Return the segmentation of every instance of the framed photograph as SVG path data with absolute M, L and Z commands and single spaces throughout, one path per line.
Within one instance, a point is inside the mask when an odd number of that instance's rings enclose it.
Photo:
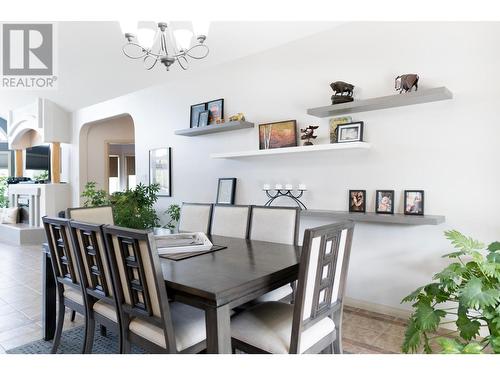
M 394 190 L 376 190 L 376 213 L 383 214 L 394 214 Z
M 330 127 L 330 143 L 337 143 L 337 129 L 338 125 L 343 124 L 352 123 L 352 117 L 350 116 L 346 116 L 344 117 L 340 117 L 331 119 L 329 123 Z
M 160 186 L 160 190 L 158 196 L 168 197 L 172 197 L 171 180 L 171 148 L 161 148 L 157 149 L 150 150 L 149 155 L 149 164 L 150 170 L 149 179 L 149 183 L 152 184 L 158 183 Z
M 349 190 L 349 212 L 359 212 L 364 213 L 366 210 L 366 190 Z
M 265 124 L 259 124 L 259 149 L 270 149 L 297 146 L 297 131 L 296 120 L 285 121 Z
M 219 178 L 218 182 L 217 195 L 216 204 L 226 204 L 233 205 L 235 201 L 236 178 Z
M 209 119 L 209 111 L 207 110 L 200 112 L 198 118 L 198 127 L 204 127 L 208 125 Z
M 352 123 L 340 124 L 337 127 L 337 143 L 352 142 L 359 142 L 363 141 L 363 128 L 364 122 L 350 122 Z
M 404 215 L 424 215 L 424 190 L 404 190 Z
M 211 125 L 216 124 L 218 120 L 222 120 L 224 117 L 224 99 L 219 99 L 217 100 L 211 101 L 207 103 L 207 108 L 206 108 L 209 112 L 208 124 Z
M 193 105 L 191 106 L 190 119 L 190 128 L 194 128 L 198 126 L 200 112 L 202 112 L 206 110 L 206 103 L 201 103 L 199 104 Z

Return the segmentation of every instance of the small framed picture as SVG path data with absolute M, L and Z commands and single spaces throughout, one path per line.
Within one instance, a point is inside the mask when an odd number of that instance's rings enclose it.
M 366 190 L 349 190 L 349 212 L 359 212 L 364 213 L 366 210 Z
M 190 128 L 194 128 L 198 126 L 200 112 L 202 112 L 206 110 L 206 103 L 199 103 L 201 104 L 192 105 L 191 107 L 190 120 Z
M 337 143 L 354 142 L 363 142 L 363 130 L 364 122 L 350 122 L 352 123 L 340 124 L 337 127 Z
M 424 215 L 424 190 L 404 190 L 404 215 Z
M 219 178 L 218 183 L 217 195 L 216 204 L 226 204 L 233 205 L 235 201 L 236 178 Z
M 376 213 L 385 214 L 394 214 L 394 190 L 376 190 Z
M 217 100 L 211 101 L 207 103 L 207 108 L 206 108 L 209 112 L 208 124 L 211 125 L 216 124 L 218 120 L 220 122 L 224 117 L 224 99 L 219 99 Z
M 344 117 L 340 117 L 331 119 L 329 124 L 330 126 L 330 143 L 337 143 L 337 129 L 338 125 L 343 124 L 352 123 L 352 117 L 350 116 L 346 116 Z
M 150 169 L 149 178 L 149 183 L 154 184 L 156 183 L 160 185 L 160 190 L 157 196 L 166 197 L 172 197 L 171 178 L 171 148 L 160 148 L 156 149 L 150 150 L 149 155 L 149 165 Z
M 209 121 L 209 111 L 207 110 L 203 111 L 202 110 L 199 114 L 198 121 L 198 127 L 204 127 L 208 125 Z
M 297 146 L 297 127 L 296 120 L 288 120 L 279 122 L 263 124 L 259 124 L 259 149 L 269 149 L 289 147 L 293 147 Z

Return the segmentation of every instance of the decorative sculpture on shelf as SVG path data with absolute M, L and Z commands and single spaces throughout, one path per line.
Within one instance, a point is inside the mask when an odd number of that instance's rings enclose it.
M 413 87 L 415 87 L 415 91 L 419 90 L 418 89 L 418 85 L 419 77 L 417 74 L 405 74 L 399 76 L 395 78 L 395 91 L 399 91 L 400 95 L 403 91 L 406 92 L 411 92 Z
M 243 113 L 239 113 L 235 115 L 229 117 L 229 121 L 245 121 L 245 117 Z
M 319 126 L 309 126 L 304 129 L 300 129 L 301 133 L 305 133 L 302 135 L 301 136 L 301 140 L 306 140 L 303 145 L 306 146 L 313 145 L 313 143 L 311 141 L 311 139 L 316 139 L 317 137 L 318 136 L 314 135 L 314 130 L 318 129 Z
M 351 84 L 341 81 L 337 81 L 330 84 L 330 86 L 335 93 L 331 96 L 332 105 L 349 102 L 353 101 L 353 91 L 355 86 Z
M 293 186 L 290 184 L 285 185 L 284 190 L 282 184 L 276 184 L 275 188 L 271 189 L 270 184 L 265 184 L 263 188 L 266 194 L 269 199 L 263 206 L 271 206 L 274 200 L 280 197 L 287 197 L 293 200 L 297 205 L 301 209 L 307 210 L 307 208 L 300 200 L 303 194 L 307 189 L 305 184 L 299 184 L 297 188 L 297 194 L 292 193 Z M 269 193 L 272 190 L 276 190 L 274 194 Z

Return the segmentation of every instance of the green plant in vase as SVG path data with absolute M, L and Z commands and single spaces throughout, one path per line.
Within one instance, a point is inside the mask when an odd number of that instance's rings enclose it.
M 403 353 L 416 352 L 423 346 L 424 353 L 432 353 L 431 341 L 435 340 L 440 347 L 442 353 L 479 353 L 489 350 L 500 354 L 500 242 L 494 242 L 486 246 L 482 243 L 464 235 L 457 231 L 453 230 L 444 233 L 457 251 L 442 256 L 451 259 L 452 263 L 434 276 L 435 282 L 420 287 L 404 298 L 402 302 L 413 302 L 414 311 L 410 318 L 402 348 Z M 449 337 L 440 337 L 437 333 L 440 326 L 451 323 L 456 324 L 457 332 Z M 485 333 L 484 337 L 480 337 L 481 327 Z
M 105 190 L 97 188 L 97 182 L 90 181 L 85 185 L 84 190 L 80 196 L 85 199 L 84 203 L 84 207 L 96 207 L 105 206 L 110 204 L 107 192 Z
M 169 222 L 163 227 L 173 230 L 176 228 L 180 218 L 180 206 L 176 204 L 171 204 L 165 212 L 169 217 Z

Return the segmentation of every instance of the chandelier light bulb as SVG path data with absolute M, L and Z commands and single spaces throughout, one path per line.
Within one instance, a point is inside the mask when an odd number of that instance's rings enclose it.
M 188 50 L 190 47 L 193 34 L 190 30 L 184 29 L 178 29 L 180 30 L 175 30 L 174 33 L 175 38 L 178 48 L 182 50 Z
M 137 30 L 137 38 L 140 44 L 146 48 L 148 48 L 148 49 L 152 47 L 154 42 L 155 32 L 154 30 L 147 28 L 142 28 Z
M 121 20 L 123 21 L 119 21 L 122 34 L 127 34 L 125 33 L 132 34 L 137 34 L 138 24 L 138 22 L 137 21 L 125 20 Z

